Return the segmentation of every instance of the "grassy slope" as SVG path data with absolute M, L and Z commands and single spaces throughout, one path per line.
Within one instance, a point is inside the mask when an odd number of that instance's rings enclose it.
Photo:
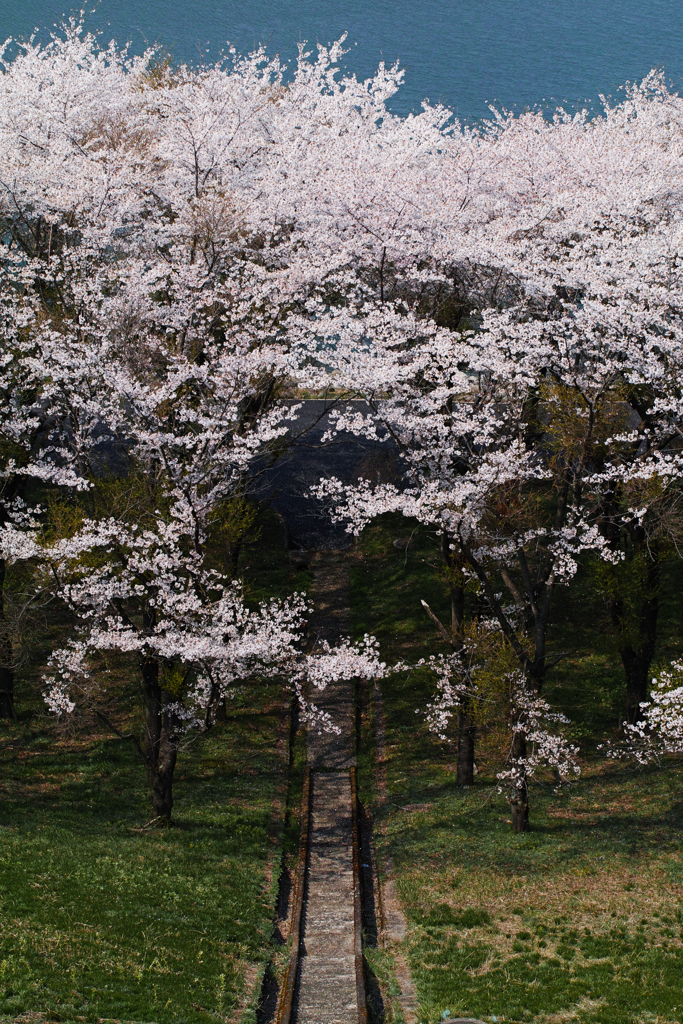
M 143 768 L 131 747 L 83 723 L 74 736 L 61 738 L 45 717 L 36 689 L 44 653 L 38 645 L 33 661 L 27 662 L 18 695 L 19 725 L 0 727 L 0 1020 L 12 1020 L 22 1013 L 45 1013 L 50 1020 L 95 1021 L 101 1018 L 169 1022 L 251 1019 L 244 1007 L 255 991 L 259 973 L 270 952 L 283 808 L 287 786 L 281 694 L 275 686 L 251 694 L 246 688 L 229 706 L 230 720 L 204 736 L 190 739 L 179 757 L 175 788 L 174 828 L 158 831 L 140 829 L 152 817 Z M 281 526 L 266 516 L 258 539 L 244 549 L 242 561 L 247 597 L 253 601 L 306 588 L 307 573 L 294 574 L 281 541 Z M 135 721 L 135 670 L 120 680 L 119 708 L 129 721 Z
M 272 801 L 281 796 L 283 777 L 274 753 L 275 716 L 242 716 L 196 743 L 181 757 L 176 795 L 176 827 L 162 831 L 139 830 L 150 815 L 143 771 L 131 749 L 111 739 L 89 736 L 57 743 L 43 732 L 13 729 L 3 736 L 0 817 L 0 1015 L 42 1010 L 52 1018 L 95 1020 L 101 1017 L 169 1021 L 201 1021 L 224 1016 L 233 1008 L 269 937 L 272 902 L 268 878 L 274 852 Z
M 276 714 L 250 714 L 247 708 L 219 730 L 200 739 L 181 755 L 176 790 L 176 827 L 161 831 L 139 830 L 151 815 L 143 771 L 131 749 L 107 738 L 90 735 L 55 743 L 46 730 L 13 728 L 2 736 L 0 823 L 0 1016 L 30 1011 L 46 1012 L 52 1020 L 122 1018 L 143 1021 L 203 1021 L 226 1018 L 242 999 L 245 984 L 252 983 L 270 937 L 273 899 L 269 877 L 277 848 L 273 802 L 282 800 L 285 779 L 275 751 Z
M 383 686 L 387 724 L 389 804 L 380 815 L 378 840 L 391 850 L 397 872 L 398 888 L 412 929 L 406 942 L 424 1021 L 438 1021 L 443 1013 L 502 1021 L 665 1024 L 683 1021 L 683 806 L 680 768 L 675 765 L 636 772 L 626 767 L 607 767 L 592 754 L 584 761 L 581 781 L 557 795 L 549 785 L 536 784 L 532 796 L 532 833 L 517 837 L 510 832 L 507 805 L 495 792 L 483 757 L 476 787 L 464 791 L 455 787 L 454 750 L 427 734 L 420 712 L 430 692 L 418 673 L 390 678 Z M 366 533 L 351 580 L 355 631 L 376 631 L 390 657 L 440 649 L 418 604 L 421 596 L 445 615 L 446 599 L 427 562 L 436 559 L 432 539 L 418 531 L 406 555 L 391 543 L 397 535 L 409 538 L 411 525 L 389 518 Z M 623 692 L 620 670 L 604 625 L 604 614 L 585 579 L 568 629 L 566 597 L 558 601 L 551 643 L 570 655 L 548 682 L 548 695 L 572 715 L 572 734 L 591 752 L 596 737 L 617 727 Z M 663 609 L 662 658 L 669 656 L 681 639 L 677 605 L 670 599 Z

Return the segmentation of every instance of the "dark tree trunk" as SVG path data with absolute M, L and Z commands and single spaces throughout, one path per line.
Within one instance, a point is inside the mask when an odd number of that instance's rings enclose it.
M 228 719 L 226 705 L 226 698 L 221 696 L 219 687 L 213 684 L 205 715 L 204 723 L 204 727 L 208 732 L 216 723 L 225 723 Z
M 162 713 L 162 722 L 158 756 L 152 781 L 152 802 L 155 816 L 170 823 L 173 805 L 173 797 L 172 788 L 180 736 L 178 731 L 176 717 L 165 709 Z
M 16 717 L 14 706 L 14 675 L 11 670 L 4 666 L 0 666 L 0 719 L 15 719 Z
M 471 717 L 471 709 L 468 701 L 459 709 L 457 718 L 458 726 L 458 747 L 456 785 L 461 786 L 472 786 L 474 782 L 474 766 L 476 729 Z M 463 649 L 463 629 L 465 613 L 465 600 L 464 587 L 458 584 L 451 578 L 450 590 L 451 606 L 451 633 L 450 646 L 455 654 Z M 441 537 L 442 556 L 445 564 L 452 574 L 458 567 L 458 555 L 451 549 L 449 536 L 445 531 Z
M 155 817 L 170 824 L 173 805 L 173 779 L 180 736 L 176 716 L 167 708 L 171 700 L 170 695 L 163 690 L 159 682 L 159 661 L 150 659 L 142 664 L 142 668 L 146 729 L 145 755 L 148 778 L 151 786 L 152 804 Z
M 4 587 L 6 571 L 6 561 L 0 557 L 0 719 L 15 719 L 14 700 L 14 682 L 12 641 L 7 626 L 4 599 Z
M 644 595 L 638 616 L 638 627 L 639 641 L 637 646 L 630 644 L 619 645 L 619 650 L 626 678 L 626 711 L 628 723 L 634 724 L 640 717 L 640 704 L 647 701 L 650 681 L 650 667 L 655 654 L 659 606 L 658 598 L 659 594 L 660 570 L 658 561 L 653 560 L 648 563 L 643 584 Z M 619 599 L 612 602 L 611 613 L 613 623 L 618 632 L 623 632 L 627 626 L 624 603 Z
M 456 583 L 451 576 L 450 588 L 451 604 L 451 629 L 453 638 L 452 645 L 454 650 L 459 650 L 462 645 L 462 630 L 464 619 L 464 588 Z M 443 561 L 449 571 L 453 574 L 460 565 L 460 558 L 456 550 L 451 550 L 451 537 L 445 530 L 441 535 L 441 550 Z
M 145 714 L 146 733 L 145 740 L 145 756 L 150 768 L 156 763 L 160 741 L 162 714 L 162 701 L 161 688 L 159 684 L 159 664 L 157 660 L 147 660 L 142 663 L 143 695 Z
M 619 649 L 626 678 L 626 705 L 627 721 L 631 724 L 635 723 L 641 716 L 640 704 L 646 702 L 648 697 L 650 668 L 654 652 L 654 643 L 644 643 L 635 650 L 630 646 Z
M 228 557 L 231 576 L 231 579 L 237 579 L 238 575 L 238 567 L 243 541 L 241 540 L 228 543 Z
M 474 771 L 476 727 L 472 718 L 472 710 L 468 699 L 458 712 L 458 754 L 456 784 L 460 786 L 472 786 L 474 782 Z M 464 587 L 451 587 L 451 605 L 452 619 L 451 624 L 453 639 L 453 650 L 456 652 L 462 649 L 462 631 L 464 619 Z
M 476 728 L 468 712 L 468 707 L 463 707 L 458 714 L 458 756 L 456 784 L 460 786 L 472 786 L 474 782 L 474 767 Z
M 513 832 L 520 833 L 530 830 L 529 819 L 529 799 L 528 784 L 525 774 L 511 789 L 510 799 L 511 813 Z M 526 740 L 523 735 L 516 733 L 513 739 L 512 753 L 515 760 L 525 758 L 527 753 Z

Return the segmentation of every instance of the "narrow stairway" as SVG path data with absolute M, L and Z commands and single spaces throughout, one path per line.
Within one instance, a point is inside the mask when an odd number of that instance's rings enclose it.
M 312 806 L 309 862 L 300 963 L 299 988 L 296 1010 L 297 1024 L 359 1024 L 355 970 L 354 885 L 352 854 L 352 830 L 351 785 L 348 771 L 329 774 L 318 772 L 312 775 Z
M 314 723 L 309 727 L 307 742 L 312 792 L 308 866 L 303 914 L 298 989 L 293 1016 L 298 1024 L 356 1024 L 364 1018 L 365 1007 L 359 1008 L 356 969 L 355 901 L 352 841 L 352 794 L 349 768 L 355 764 L 353 684 L 348 681 L 329 685 L 320 693 L 309 693 L 309 699 L 330 717 L 340 732 L 319 731 Z M 349 631 L 348 563 L 341 553 L 328 551 L 316 554 L 312 595 L 315 610 L 308 628 L 312 643 L 326 640 L 332 644 Z

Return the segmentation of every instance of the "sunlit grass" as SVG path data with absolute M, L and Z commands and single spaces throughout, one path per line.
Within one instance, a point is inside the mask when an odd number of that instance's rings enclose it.
M 249 998 L 271 936 L 274 895 L 272 879 L 278 828 L 277 806 L 283 797 L 284 775 L 276 753 L 277 715 L 239 712 L 227 725 L 196 741 L 180 756 L 174 827 L 158 830 L 142 828 L 151 816 L 143 769 L 131 748 L 109 738 L 88 736 L 57 742 L 45 732 L 11 729 L 2 734 L 0 804 L 0 1015 L 10 1019 L 27 1012 L 43 1012 L 52 1020 L 95 1021 L 103 1017 L 143 1021 L 223 1021 Z
M 466 792 L 455 788 L 447 770 L 431 770 L 423 786 L 395 784 L 384 838 L 394 858 L 403 905 L 413 927 L 408 945 L 424 1021 L 437 1021 L 443 1011 L 505 1021 L 578 1021 L 604 1024 L 649 1019 L 641 1013 L 654 1013 L 659 1021 L 683 1019 L 680 981 L 683 971 L 683 895 L 681 770 L 673 768 L 637 773 L 586 766 L 584 778 L 568 792 L 536 791 L 533 807 L 534 832 L 517 837 L 511 833 L 505 803 L 495 794 L 487 800 L 483 785 Z M 421 798 L 423 810 L 411 810 Z
M 447 1014 L 491 1021 L 551 1024 L 679 1024 L 683 1019 L 683 768 L 674 762 L 645 770 L 602 762 L 595 747 L 618 730 L 624 695 L 621 667 L 606 622 L 606 612 L 584 578 L 579 580 L 570 611 L 568 592 L 557 597 L 550 639 L 551 649 L 568 654 L 548 679 L 547 697 L 572 717 L 571 736 L 583 746 L 582 777 L 569 788 L 556 793 L 551 778 L 534 785 L 531 798 L 532 833 L 517 836 L 511 833 L 507 803 L 496 791 L 484 743 L 479 748 L 477 785 L 466 791 L 455 786 L 455 745 L 439 741 L 426 730 L 423 709 L 431 694 L 429 680 L 418 673 L 390 676 L 382 685 L 387 734 L 388 805 L 377 811 L 376 842 L 393 859 L 399 894 L 411 928 L 404 944 L 418 992 L 421 1021 L 434 1024 Z M 448 616 L 446 596 L 432 565 L 438 565 L 436 543 L 425 531 L 415 533 L 407 554 L 392 544 L 395 536 L 409 537 L 413 524 L 387 516 L 362 538 L 351 580 L 355 630 L 377 632 L 389 659 L 445 650 L 419 605 L 423 596 L 439 615 Z M 676 586 L 670 586 L 662 610 L 662 636 L 658 658 L 668 658 L 682 640 Z M 379 962 L 375 973 L 391 982 L 391 970 Z M 360 766 L 371 771 L 367 752 Z
M 296 821 L 282 834 L 287 786 L 287 697 L 277 684 L 248 683 L 227 702 L 228 719 L 204 736 L 188 735 L 180 751 L 174 789 L 174 827 L 161 830 L 145 827 L 153 815 L 143 766 L 132 745 L 115 738 L 87 720 L 78 719 L 69 733 L 47 720 L 39 680 L 55 638 L 52 620 L 37 624 L 17 685 L 18 724 L 0 727 L 0 1022 L 37 1014 L 48 1020 L 92 1022 L 105 1019 L 172 1024 L 253 1020 L 261 973 L 272 952 L 273 920 L 283 838 L 286 849 L 296 845 Z M 283 544 L 282 525 L 272 513 L 264 512 L 243 547 L 239 566 L 249 603 L 306 589 L 309 574 L 293 566 Z M 123 660 L 115 665 L 102 664 L 112 718 L 126 729 L 141 730 L 136 666 Z

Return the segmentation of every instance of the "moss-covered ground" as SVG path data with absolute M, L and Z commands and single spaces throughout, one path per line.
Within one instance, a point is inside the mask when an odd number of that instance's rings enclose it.
M 605 762 L 596 749 L 600 740 L 617 734 L 624 697 L 621 670 L 602 607 L 586 570 L 577 581 L 571 609 L 559 594 L 551 634 L 551 649 L 568 653 L 548 680 L 547 697 L 571 716 L 570 736 L 582 745 L 581 778 L 558 793 L 550 779 L 536 783 L 531 796 L 532 831 L 519 836 L 511 832 L 508 809 L 483 750 L 475 787 L 463 790 L 455 785 L 455 749 L 427 732 L 423 713 L 432 684 L 418 673 L 391 676 L 382 685 L 386 728 L 387 805 L 376 809 L 376 842 L 392 857 L 409 933 L 403 944 L 417 988 L 421 1021 L 432 1024 L 449 1016 L 471 1016 L 487 1022 L 561 1024 L 680 1024 L 683 1017 L 683 772 L 679 762 L 645 769 Z M 415 524 L 387 517 L 368 530 L 357 545 L 351 586 L 355 633 L 376 632 L 390 659 L 443 649 L 419 603 L 424 597 L 438 614 L 447 615 L 446 593 L 438 578 L 438 552 L 433 537 L 418 529 L 405 549 Z M 662 611 L 661 661 L 682 649 L 678 587 L 670 585 Z M 364 794 L 373 799 L 370 750 L 366 746 Z M 377 974 L 392 975 L 389 967 L 377 963 Z

